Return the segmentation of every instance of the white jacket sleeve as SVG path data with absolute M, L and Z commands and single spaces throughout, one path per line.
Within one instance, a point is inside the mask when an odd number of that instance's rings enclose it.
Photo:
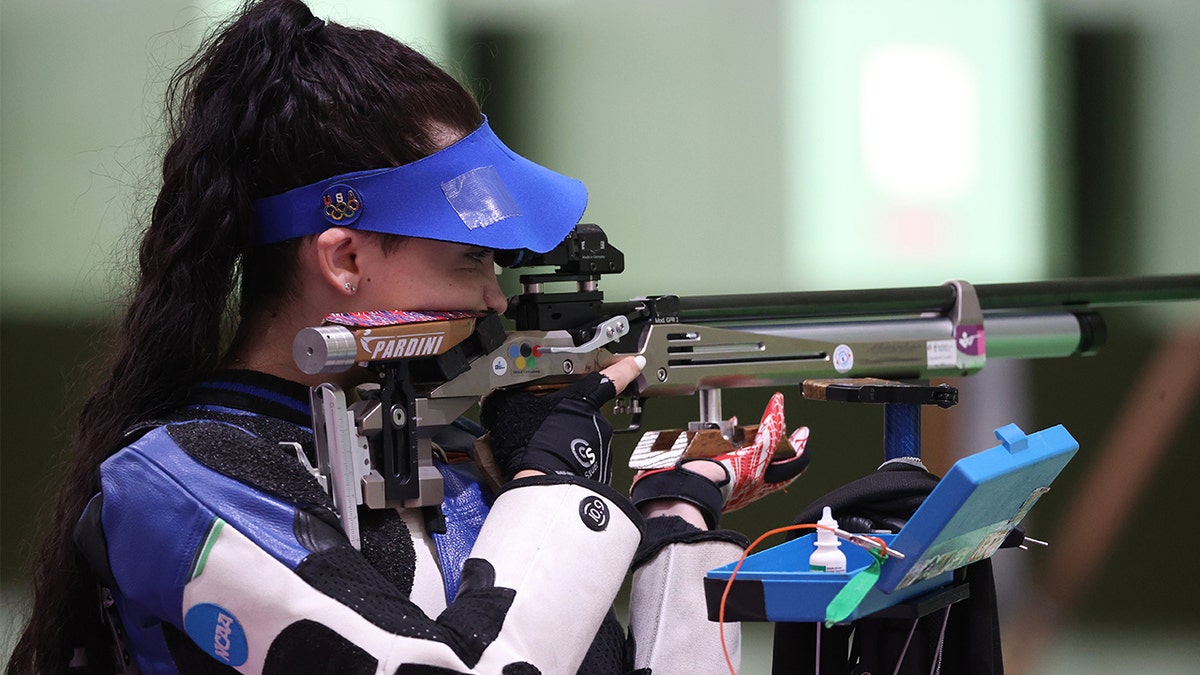
M 500 637 L 485 651 L 478 667 L 481 672 L 498 672 L 504 664 L 527 661 L 543 673 L 576 673 L 620 588 L 641 538 L 641 519 L 627 499 L 606 486 L 594 482 L 554 475 L 515 481 L 499 495 L 472 551 L 472 558 L 489 561 L 495 572 L 494 585 L 516 591 Z

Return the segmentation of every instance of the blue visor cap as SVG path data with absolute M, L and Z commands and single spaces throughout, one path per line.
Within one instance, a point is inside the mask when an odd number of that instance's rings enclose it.
M 254 202 L 257 224 L 255 244 L 267 244 L 318 233 L 335 226 L 466 244 L 494 249 L 529 249 L 543 254 L 561 242 L 578 222 L 587 204 L 587 189 L 580 181 L 555 173 L 514 153 L 497 138 L 485 119 L 478 129 L 455 143 L 431 155 L 402 166 L 343 174 Z

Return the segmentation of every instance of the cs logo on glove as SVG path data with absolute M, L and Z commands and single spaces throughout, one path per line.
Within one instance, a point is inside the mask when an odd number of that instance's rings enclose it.
M 596 453 L 587 440 L 580 438 L 576 438 L 571 443 L 571 450 L 573 455 L 582 468 L 589 470 L 596 464 Z

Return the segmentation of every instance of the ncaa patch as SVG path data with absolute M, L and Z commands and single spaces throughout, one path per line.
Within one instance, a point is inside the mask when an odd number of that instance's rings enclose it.
M 193 606 L 184 617 L 184 628 L 193 641 L 207 653 L 225 664 L 236 667 L 245 663 L 248 657 L 248 651 L 245 633 L 241 625 L 231 612 L 215 604 L 205 603 Z

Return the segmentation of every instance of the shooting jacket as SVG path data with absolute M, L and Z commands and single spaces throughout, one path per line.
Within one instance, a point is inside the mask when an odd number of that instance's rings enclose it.
M 361 551 L 352 547 L 338 525 L 330 499 L 296 457 L 296 446 L 313 451 L 307 387 L 252 371 L 228 371 L 196 388 L 188 406 L 135 432 L 129 445 L 105 461 L 100 470 L 100 488 L 77 525 L 76 541 L 112 598 L 141 673 L 504 673 L 726 672 L 716 625 L 707 621 L 701 581 L 706 570 L 736 558 L 745 542 L 727 533 L 698 531 L 678 519 L 656 518 L 645 524 L 625 496 L 605 485 L 572 477 L 548 476 L 509 482 L 496 498 L 468 554 L 441 556 L 420 509 L 360 509 Z M 631 564 L 635 570 L 628 634 L 618 625 L 611 605 Z M 441 569 L 449 564 L 456 569 L 449 603 Z M 738 630 L 730 624 L 724 632 L 738 658 Z

